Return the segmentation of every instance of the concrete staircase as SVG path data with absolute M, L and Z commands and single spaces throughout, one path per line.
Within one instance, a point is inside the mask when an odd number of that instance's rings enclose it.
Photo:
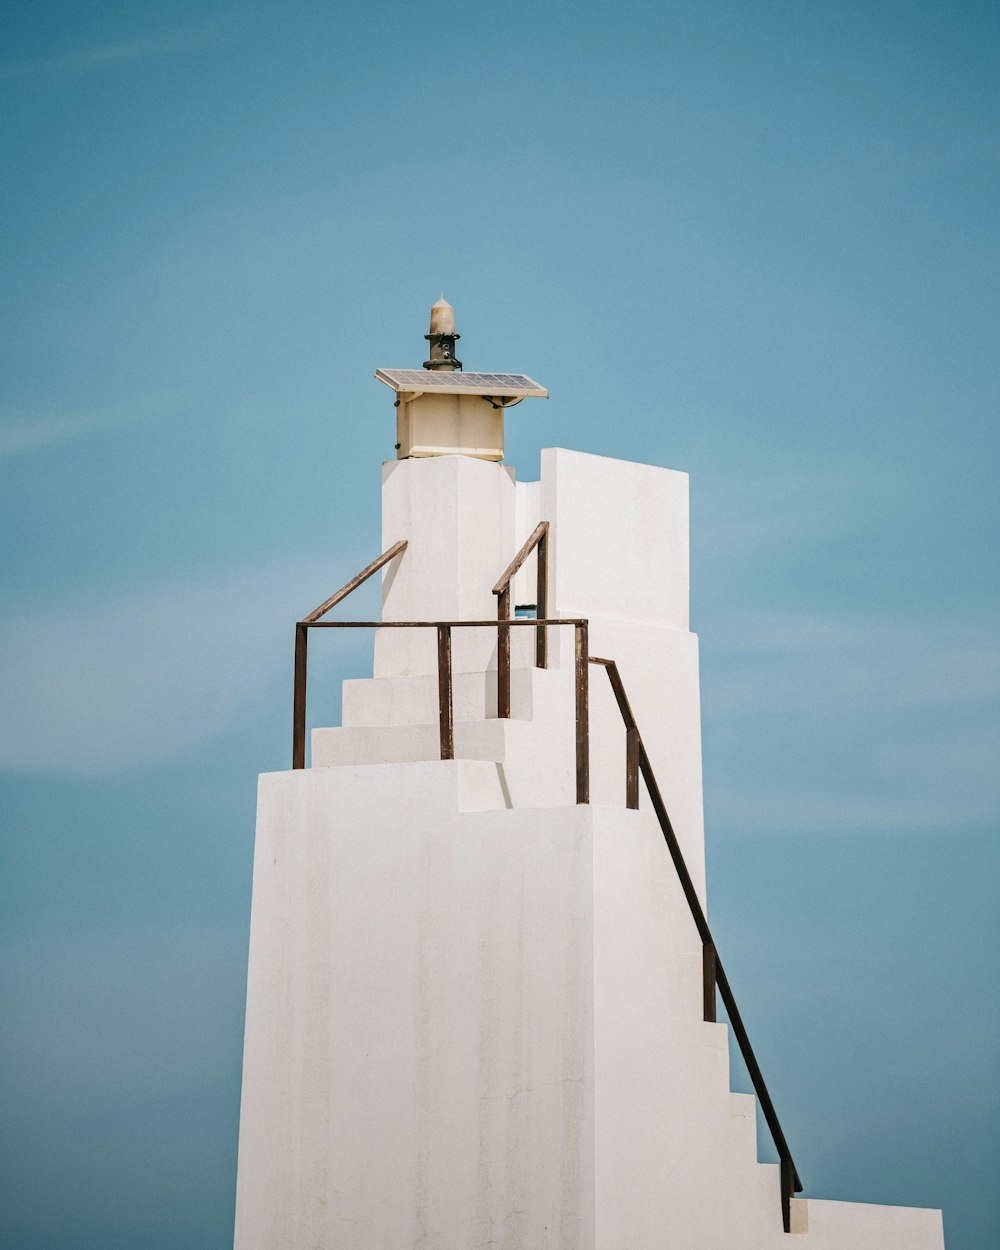
M 510 1053 L 510 1024 L 483 1001 L 473 1032 L 455 1030 L 454 1002 L 428 1009 L 422 1046 L 463 1069 L 485 1043 L 490 1054 L 490 1088 L 462 1091 L 435 1086 L 440 1103 L 423 1126 L 427 1156 L 471 1131 L 469 1099 L 518 1113 L 490 1129 L 505 1138 L 506 1163 L 487 1153 L 473 1188 L 491 1191 L 489 1222 L 465 1233 L 453 1229 L 444 1198 L 436 1233 L 390 1243 L 448 1249 L 488 1243 L 509 1250 L 568 1244 L 541 1234 L 519 1180 L 510 1191 L 511 1152 L 566 1151 L 566 1112 L 534 1092 L 574 1081 L 586 1089 L 575 1114 L 588 1138 L 594 1174 L 579 1170 L 574 1202 L 593 1203 L 589 1217 L 574 1224 L 572 1246 L 633 1250 L 674 1245 L 684 1250 L 787 1247 L 789 1240 L 817 1250 L 939 1250 L 943 1241 L 940 1212 L 803 1199 L 791 1202 L 791 1234 L 782 1229 L 779 1168 L 757 1160 L 757 1099 L 730 1091 L 729 1026 L 702 1020 L 702 947 L 645 793 L 639 811 L 625 811 L 620 800 L 579 808 L 574 803 L 572 685 L 567 670 L 520 667 L 512 673 L 512 718 L 496 720 L 495 672 L 457 673 L 454 686 L 455 761 L 440 762 L 435 675 L 376 678 L 344 683 L 344 726 L 312 732 L 312 770 L 268 777 L 282 816 L 274 828 L 303 826 L 277 796 L 315 792 L 325 813 L 352 812 L 361 804 L 409 808 L 413 840 L 430 839 L 411 888 L 428 891 L 422 905 L 465 918 L 447 932 L 455 950 L 468 952 L 455 978 L 477 996 L 490 996 L 482 968 L 482 943 L 497 936 L 467 933 L 469 917 L 487 909 L 500 931 L 520 912 L 520 929 L 494 955 L 513 962 L 504 975 L 507 994 L 527 974 L 518 961 L 538 958 L 540 938 L 553 924 L 563 931 L 570 910 L 583 925 L 574 948 L 585 983 L 579 1021 L 549 1027 L 585 1031 L 575 1063 L 555 1062 L 548 1071 L 527 1073 L 531 1055 Z M 538 870 L 538 847 L 562 863 L 528 916 L 523 909 L 527 878 Z M 368 961 L 385 959 L 378 942 L 357 947 L 336 993 L 351 997 Z M 365 892 L 400 894 L 376 878 L 385 868 L 385 846 L 365 874 Z M 534 1004 L 511 1000 L 506 1006 L 530 1031 Z M 408 895 L 412 932 L 428 925 L 419 898 Z M 480 853 L 456 870 L 456 841 Z M 566 899 L 565 881 L 585 882 L 582 898 Z M 381 817 L 380 842 L 394 825 L 389 811 Z M 390 1245 L 362 1238 L 323 1245 Z M 328 830 L 336 846 L 343 817 Z
M 575 805 L 575 751 L 572 674 L 564 669 L 513 668 L 511 673 L 511 719 L 496 719 L 496 672 L 492 671 L 454 674 L 455 759 L 493 762 L 496 766 L 496 784 L 485 789 L 480 779 L 465 797 L 469 807 L 554 807 Z M 368 763 L 400 763 L 439 759 L 438 688 L 436 675 L 353 680 L 343 683 L 343 727 L 315 729 L 312 734 L 312 767 L 330 767 Z M 544 742 L 545 768 L 538 768 L 540 743 Z
M 690 632 L 687 477 L 680 472 L 546 448 L 538 483 L 519 483 L 509 466 L 451 454 L 383 465 L 383 552 L 382 627 L 376 631 L 374 679 L 345 683 L 343 727 L 313 731 L 311 767 L 305 768 L 307 621 L 296 629 L 294 769 L 259 779 L 237 1198 L 236 1250 L 786 1250 L 942 1250 L 941 1213 L 792 1198 L 785 1232 L 778 1167 L 757 1162 L 755 1099 L 730 1092 L 728 1025 L 704 1022 L 705 890 L 698 639 Z M 616 660 L 683 857 L 687 893 L 647 792 L 636 811 L 625 808 L 625 733 L 606 675 L 591 671 L 589 732 L 590 804 L 576 804 L 576 743 L 572 629 L 549 627 L 550 669 L 531 669 L 532 629 L 512 628 L 512 717 L 496 718 L 497 578 L 542 522 L 548 526 L 546 617 L 587 622 L 590 653 Z M 448 622 L 491 622 L 451 628 L 455 759 L 440 760 L 437 664 L 449 641 L 432 626 Z M 511 603 L 535 602 L 523 568 Z M 793 1143 L 810 1185 L 809 1142 Z
M 794 1244 L 819 1250 L 941 1250 L 940 1212 L 810 1200 L 792 1202 L 792 1235 L 782 1231 L 778 1168 L 757 1162 L 755 1098 L 730 1092 L 728 1026 L 701 1020 L 701 949 L 652 813 L 599 807 L 466 809 L 469 792 L 489 793 L 498 771 L 495 760 L 344 764 L 263 777 L 258 831 L 248 1021 L 260 993 L 279 993 L 289 1007 L 247 1029 L 237 1250 L 298 1244 L 348 1250 L 397 1245 L 452 1250 L 491 1244 L 503 1250 L 662 1250 L 769 1250 Z M 253 1182 L 255 1167 L 270 1173 L 278 1162 L 286 1181 L 281 1190 Z

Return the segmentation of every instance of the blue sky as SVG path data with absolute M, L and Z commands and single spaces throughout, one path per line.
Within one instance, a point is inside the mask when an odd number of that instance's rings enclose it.
M 392 454 L 393 412 L 373 368 L 420 364 L 427 310 L 442 288 L 457 308 L 467 367 L 523 370 L 543 380 L 553 398 L 511 413 L 507 451 L 524 479 L 536 476 L 539 447 L 560 445 L 685 469 L 692 474 L 694 626 L 701 636 L 712 921 L 810 1193 L 944 1207 L 949 1250 L 997 1246 L 1000 804 L 1000 644 L 997 639 L 998 8 L 981 3 L 505 4 L 448 9 L 392 4 L 6 3 L 1 18 L 0 123 L 4 161 L 0 430 L 3 524 L 0 678 L 3 830 L 0 890 L 3 1246 L 17 1250 L 224 1247 L 231 1235 L 255 773 L 288 763 L 291 624 L 377 551 L 379 461 Z M 365 670 L 364 648 L 328 661 L 316 713 L 337 716 L 336 678 Z

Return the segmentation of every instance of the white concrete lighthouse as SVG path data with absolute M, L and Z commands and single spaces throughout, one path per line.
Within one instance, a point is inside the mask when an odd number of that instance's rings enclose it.
M 811 1250 L 939 1250 L 943 1243 L 940 1212 L 795 1198 L 809 1143 L 795 1143 L 795 1164 L 751 1051 L 748 1060 L 782 1165 L 757 1163 L 755 1097 L 730 1092 L 728 1034 L 749 1045 L 706 920 L 697 639 L 688 629 L 688 505 L 685 473 L 558 449 L 542 451 L 540 481 L 520 483 L 502 459 L 505 408 L 546 391 L 525 375 L 464 373 L 456 359 L 454 313 L 438 302 L 425 369 L 377 371 L 397 397 L 397 456 L 382 466 L 382 612 L 372 677 L 344 683 L 342 727 L 314 729 L 308 768 L 303 734 L 308 633 L 326 628 L 325 604 L 297 625 L 295 769 L 259 778 L 235 1238 L 236 1250 L 755 1250 L 800 1245 Z M 726 1003 L 731 1025 L 714 1022 L 716 994 Z

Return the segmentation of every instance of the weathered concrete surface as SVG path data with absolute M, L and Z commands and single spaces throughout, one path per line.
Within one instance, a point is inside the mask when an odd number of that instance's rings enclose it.
M 781 1227 L 777 1168 L 756 1163 L 755 1100 L 729 1092 L 728 1028 L 701 1020 L 701 946 L 647 799 L 638 812 L 624 811 L 624 734 L 604 672 L 591 669 L 592 807 L 575 807 L 572 632 L 552 628 L 550 671 L 531 669 L 531 630 L 514 629 L 513 719 L 495 719 L 496 631 L 455 639 L 456 761 L 438 760 L 436 652 L 431 631 L 381 630 L 372 679 L 346 683 L 343 728 L 314 730 L 312 769 L 260 778 L 237 1198 L 236 1250 L 466 1250 L 477 1245 L 513 1250 L 756 1250 L 802 1245 L 810 1250 L 941 1250 L 940 1212 L 796 1199 L 791 1237 Z M 543 452 L 541 482 L 517 484 L 506 467 L 466 457 L 412 459 L 386 466 L 383 490 L 384 546 L 406 537 L 407 553 L 387 568 L 383 584 L 384 620 L 494 618 L 493 583 L 538 519 L 551 521 L 550 617 L 589 617 L 591 653 L 617 660 L 695 885 L 705 899 L 697 639 L 688 631 L 687 480 L 684 474 L 559 450 Z M 515 584 L 516 602 L 534 602 L 532 567 Z

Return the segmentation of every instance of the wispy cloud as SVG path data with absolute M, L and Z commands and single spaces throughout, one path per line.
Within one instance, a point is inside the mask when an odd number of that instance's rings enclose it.
M 808 470 L 746 464 L 737 471 L 708 477 L 695 500 L 695 566 L 698 573 L 698 624 L 702 642 L 708 823 L 760 835 L 770 831 L 878 832 L 956 828 L 1000 820 L 1000 639 L 986 614 L 935 611 L 880 614 L 842 606 L 825 613 L 799 608 L 794 582 L 769 577 L 767 603 L 756 594 L 755 581 L 764 563 L 773 570 L 777 556 L 808 557 L 832 540 L 866 549 L 882 523 L 894 523 L 921 499 L 919 486 L 901 468 L 845 463 Z
M 241 33 L 234 28 L 215 27 L 195 31 L 155 34 L 91 44 L 40 57 L 31 57 L 0 64 L 0 82 L 32 76 L 65 73 L 85 73 L 132 62 L 207 51 L 234 43 Z
M 750 832 L 848 829 L 856 832 L 943 829 L 982 824 L 1000 818 L 1000 644 L 989 622 L 941 615 L 907 619 L 760 613 L 711 629 L 703 640 L 708 803 L 711 817 L 726 826 Z
M 123 403 L 111 404 L 102 409 L 70 415 L 43 417 L 31 420 L 16 416 L 12 418 L 6 415 L 0 418 L 0 460 L 82 439 L 112 426 L 122 426 L 138 421 L 151 420 L 177 413 L 191 397 L 179 392 L 146 396 Z
M 23 603 L 0 619 L 4 645 L 0 658 L 0 768 L 57 774 L 96 774 L 154 763 L 194 749 L 247 717 L 272 707 L 276 684 L 289 677 L 292 624 L 365 562 L 346 555 L 334 561 L 320 559 L 279 562 L 263 567 L 203 573 L 197 578 L 134 588 L 92 599 L 80 607 L 63 602 L 54 614 L 47 603 Z
M 887 787 L 880 793 L 856 786 L 848 780 L 839 786 L 807 788 L 777 784 L 742 789 L 722 784 L 710 794 L 707 808 L 710 826 L 755 836 L 784 833 L 896 834 L 937 832 L 946 833 L 958 827 L 981 826 L 997 818 L 997 802 L 978 787 L 975 792 L 967 791 L 956 807 L 952 786 L 947 795 L 929 795 L 924 785 L 906 795 Z M 926 758 L 922 757 L 919 764 L 926 766 Z
M 922 711 L 953 705 L 991 706 L 1000 698 L 1000 644 L 991 623 L 963 616 L 931 615 L 903 618 L 788 612 L 754 612 L 715 622 L 702 641 L 703 650 L 720 658 L 727 673 L 743 672 L 750 684 L 745 690 L 736 682 L 729 688 L 726 706 L 732 711 L 761 705 L 759 686 L 766 681 L 768 694 L 762 704 L 772 710 L 800 706 L 805 698 L 816 715 L 825 706 L 838 710 L 849 704 L 854 712 L 875 708 Z
M 902 471 L 862 463 L 842 464 L 835 467 L 805 469 L 800 465 L 761 467 L 748 463 L 735 473 L 705 473 L 696 487 L 693 499 L 693 540 L 698 563 L 732 562 L 763 553 L 770 554 L 864 528 L 904 507 L 918 492 Z
M 0 427 L 0 459 L 77 439 L 91 432 L 95 427 L 95 422 L 80 418 L 57 418 L 32 422 L 20 422 Z

